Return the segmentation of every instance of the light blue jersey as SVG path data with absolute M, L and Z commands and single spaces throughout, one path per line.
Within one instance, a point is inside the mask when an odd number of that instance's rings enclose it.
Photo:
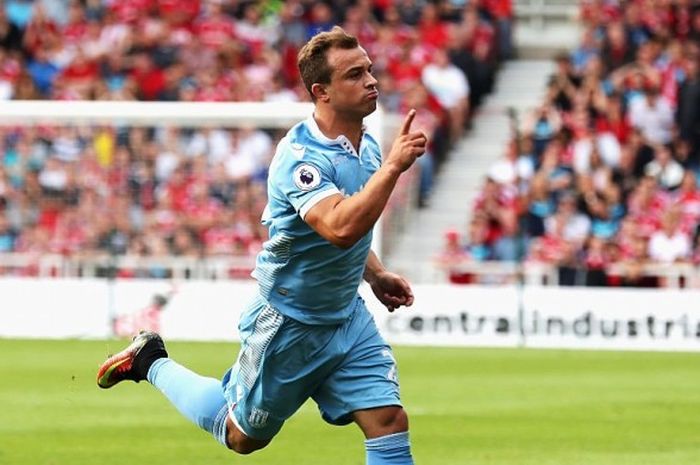
M 361 190 L 382 162 L 378 144 L 367 132 L 363 132 L 359 156 L 345 135 L 332 140 L 322 134 L 312 116 L 292 128 L 280 142 L 270 168 L 268 180 L 268 202 L 262 221 L 269 229 L 270 239 L 263 244 L 263 250 L 259 253 L 253 275 L 258 281 L 261 296 L 282 314 L 305 324 L 334 324 L 344 321 L 352 311 L 352 304 L 363 274 L 372 239 L 371 232 L 347 250 L 332 244 L 313 230 L 303 219 L 308 211 L 321 200 L 338 193 L 349 196 Z
M 160 359 L 152 367 L 147 379 L 165 393 L 184 415 L 227 446 L 228 418 L 249 438 L 268 441 L 279 432 L 285 421 L 310 398 L 315 401 L 324 420 L 337 426 L 352 422 L 356 411 L 392 406 L 401 407 L 397 366 L 390 347 L 383 338 L 357 289 L 363 273 L 371 242 L 371 232 L 346 251 L 334 246 L 319 235 L 303 221 L 305 214 L 321 200 L 335 193 L 350 195 L 360 191 L 380 165 L 380 154 L 377 142 L 365 133 L 362 138 L 359 158 L 345 136 L 332 141 L 322 135 L 312 118 L 293 127 L 279 145 L 269 175 L 268 205 L 263 220 L 270 230 L 270 237 L 258 257 L 254 276 L 258 279 L 260 292 L 243 313 L 239 322 L 241 348 L 236 361 L 219 382 L 193 373 L 169 359 Z M 411 464 L 407 432 L 367 440 L 367 464 Z

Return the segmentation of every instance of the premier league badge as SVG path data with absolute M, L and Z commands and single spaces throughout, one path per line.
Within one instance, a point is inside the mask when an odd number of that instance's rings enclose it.
M 307 164 L 303 164 L 296 168 L 293 175 L 295 184 L 298 188 L 304 191 L 308 191 L 314 189 L 320 184 L 321 178 L 319 170 L 314 166 Z

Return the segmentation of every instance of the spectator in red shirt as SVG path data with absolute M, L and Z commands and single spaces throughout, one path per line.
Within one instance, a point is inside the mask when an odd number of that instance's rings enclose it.
M 436 5 L 432 3 L 426 3 L 423 7 L 418 25 L 418 33 L 420 42 L 434 48 L 441 49 L 446 48 L 448 41 L 448 24 L 440 18 L 438 9 Z
M 86 35 L 88 26 L 85 17 L 85 11 L 83 6 L 78 2 L 71 2 L 69 6 L 68 15 L 68 22 L 62 29 L 61 33 L 64 37 L 67 44 L 75 46 L 79 45 Z
M 75 92 L 84 99 L 90 99 L 95 89 L 96 82 L 99 76 L 99 72 L 97 64 L 88 58 L 80 47 L 78 47 L 74 58 L 68 66 L 62 70 L 60 76 L 63 81 L 64 86 Z
M 133 24 L 137 23 L 141 19 L 149 14 L 153 7 L 154 0 L 111 0 L 109 3 L 109 9 L 113 12 L 120 23 Z
M 680 218 L 681 230 L 688 234 L 692 234 L 700 223 L 700 191 L 698 188 L 696 176 L 692 171 L 686 169 L 680 187 L 674 196 L 674 204 L 678 205 L 680 210 Z
M 130 77 L 134 80 L 138 88 L 139 96 L 144 100 L 158 100 L 166 85 L 166 80 L 165 73 L 160 69 L 155 66 L 152 59 L 148 53 L 144 51 L 139 53 L 134 57 L 133 66 Z
M 203 45 L 214 50 L 222 50 L 227 46 L 236 38 L 234 22 L 232 18 L 225 14 L 221 2 L 210 1 L 205 4 L 203 14 L 194 22 L 194 33 Z
M 485 0 L 485 8 L 494 20 L 497 28 L 498 46 L 498 55 L 501 60 L 505 60 L 512 59 L 514 55 L 512 36 L 513 9 L 512 0 Z
M 24 49 L 28 51 L 29 55 L 34 56 L 38 49 L 45 49 L 49 43 L 52 43 L 60 34 L 58 27 L 51 19 L 47 17 L 42 7 L 37 6 L 34 10 L 31 18 L 24 31 L 23 42 Z
M 158 16 L 168 23 L 172 28 L 183 27 L 190 27 L 200 12 L 201 3 L 200 0 L 155 0 Z M 221 3 L 223 0 L 207 0 L 206 3 Z

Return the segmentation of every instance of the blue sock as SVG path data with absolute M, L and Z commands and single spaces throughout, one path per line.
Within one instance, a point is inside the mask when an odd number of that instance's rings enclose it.
M 197 374 L 168 358 L 162 358 L 155 361 L 151 366 L 147 375 L 148 382 L 158 388 L 180 412 L 191 421 L 214 436 L 221 444 L 226 445 L 226 421 L 228 413 L 227 403 L 224 397 L 221 382 L 217 379 L 205 377 Z
M 366 456 L 366 465 L 412 465 L 414 464 L 410 450 L 410 445 L 408 432 L 402 432 L 365 440 Z

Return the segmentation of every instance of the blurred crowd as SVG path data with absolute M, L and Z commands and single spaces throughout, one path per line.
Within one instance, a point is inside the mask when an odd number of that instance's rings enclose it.
M 290 102 L 309 99 L 296 68 L 296 53 L 311 36 L 336 24 L 357 36 L 372 58 L 384 110 L 401 113 L 419 107 L 414 125 L 432 136 L 428 154 L 420 159 L 420 204 L 428 203 L 433 176 L 451 145 L 469 127 L 469 117 L 491 88 L 499 62 L 512 56 L 512 8 L 510 0 L 444 1 L 394 0 L 319 1 L 157 0 L 0 0 L 0 99 L 214 101 L 257 101 Z M 116 125 L 95 127 L 21 126 L 0 128 L 0 252 L 73 255 L 202 256 L 253 255 L 267 236 L 258 223 L 265 203 L 265 172 L 281 133 L 263 128 L 141 128 Z
M 560 284 L 612 286 L 655 286 L 664 284 L 648 266 L 681 263 L 700 265 L 700 193 L 697 182 L 700 171 L 700 2 L 689 0 L 586 0 L 581 3 L 581 20 L 585 26 L 580 43 L 573 51 L 556 56 L 556 67 L 541 105 L 526 115 L 513 115 L 513 136 L 501 158 L 491 167 L 472 212 L 467 232 L 447 231 L 448 249 L 466 259 L 476 261 L 493 260 L 541 263 L 557 266 Z M 470 282 L 474 276 L 453 274 L 452 280 Z

